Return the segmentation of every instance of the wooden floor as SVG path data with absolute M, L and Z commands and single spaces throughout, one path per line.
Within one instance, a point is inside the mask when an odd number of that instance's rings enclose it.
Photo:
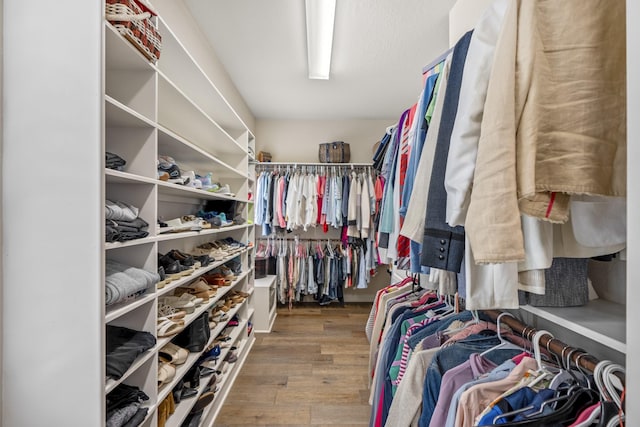
M 344 307 L 330 306 L 322 308 L 316 305 L 295 308 L 290 312 L 286 309 L 279 309 L 273 330 L 270 334 L 256 334 L 257 339 L 214 425 L 222 427 L 243 426 L 368 426 L 370 407 L 367 402 L 369 393 L 367 385 L 368 353 L 369 346 L 364 331 L 371 304 L 348 304 Z

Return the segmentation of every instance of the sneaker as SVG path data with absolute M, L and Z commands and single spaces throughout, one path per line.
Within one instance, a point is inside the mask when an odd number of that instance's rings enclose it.
M 196 179 L 200 180 L 200 181 L 202 185 L 202 189 L 209 190 L 212 186 L 212 173 L 210 172 L 203 176 L 199 175 L 196 175 Z
M 225 184 L 225 185 L 221 187 L 216 191 L 213 191 L 216 193 L 230 196 L 235 197 L 235 194 L 231 192 L 229 185 Z
M 181 177 L 181 172 L 175 161 L 172 157 L 168 156 L 159 156 L 157 163 L 157 168 L 159 172 L 164 172 L 168 173 L 170 179 L 177 179 Z

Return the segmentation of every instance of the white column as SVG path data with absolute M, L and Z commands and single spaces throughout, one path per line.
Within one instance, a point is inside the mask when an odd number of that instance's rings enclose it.
M 2 204 L 3 209 L 2 240 L 3 271 L 2 330 L 3 351 L 2 360 L 2 421 L 5 426 L 100 426 L 104 421 L 104 355 L 102 267 L 101 243 L 104 225 L 100 217 L 103 203 L 101 178 L 102 158 L 102 1 L 72 0 L 4 0 L 4 26 Z
M 628 208 L 627 216 L 629 220 L 627 225 L 628 247 L 627 278 L 627 344 L 626 375 L 627 395 L 626 412 L 627 418 L 625 425 L 631 426 L 640 425 L 640 368 L 637 358 L 640 353 L 640 337 L 636 326 L 640 324 L 640 310 L 638 310 L 638 301 L 640 301 L 640 288 L 638 284 L 640 278 L 640 224 L 636 221 L 640 212 L 640 194 L 635 186 L 640 179 L 640 171 L 636 162 L 640 159 L 640 123 L 638 119 L 640 115 L 640 25 L 640 2 L 629 0 L 626 2 L 627 16 L 627 157 Z

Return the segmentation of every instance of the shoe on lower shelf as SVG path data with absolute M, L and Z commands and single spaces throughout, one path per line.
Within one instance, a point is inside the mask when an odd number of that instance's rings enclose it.
M 168 362 L 159 359 L 158 366 L 158 382 L 159 386 L 168 383 L 172 381 L 176 373 L 176 369 L 174 365 Z
M 174 365 L 180 365 L 185 363 L 189 355 L 189 351 L 170 342 L 162 347 L 159 351 L 159 356 L 166 360 Z

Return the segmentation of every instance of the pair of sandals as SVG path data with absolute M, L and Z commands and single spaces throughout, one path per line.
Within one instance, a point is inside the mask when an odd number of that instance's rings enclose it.
M 217 261 L 220 261 L 228 257 L 233 253 L 226 249 L 226 246 L 219 241 L 215 241 L 211 242 L 207 242 L 198 246 L 195 250 L 199 252 L 196 253 L 205 253 Z
M 233 279 L 219 273 L 204 275 L 203 278 L 210 286 L 216 287 L 220 287 L 229 286 L 233 284 Z
M 187 285 L 176 288 L 174 292 L 174 296 L 180 296 L 184 294 L 189 294 L 197 298 L 201 298 L 205 304 L 208 302 L 210 298 L 214 297 L 217 293 L 217 289 L 210 286 L 208 282 L 204 278 L 200 277 L 195 281 Z
M 157 337 L 162 338 L 174 335 L 184 330 L 185 324 L 184 318 L 187 312 L 177 309 L 171 305 L 165 304 L 160 300 L 158 309 L 157 328 Z
M 194 313 L 196 307 L 200 306 L 205 300 L 186 292 L 179 295 L 168 296 L 164 296 L 159 299 L 159 303 L 164 305 L 168 305 L 172 307 L 178 311 L 183 311 L 188 314 Z

